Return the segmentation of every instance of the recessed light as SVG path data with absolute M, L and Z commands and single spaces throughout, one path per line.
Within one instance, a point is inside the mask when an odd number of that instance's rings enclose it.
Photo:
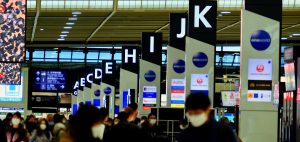
M 71 22 L 67 22 L 66 25 L 74 25 L 76 23 Z
M 44 31 L 43 27 L 42 29 L 41 27 L 40 31 Z
M 68 31 L 63 31 L 60 33 L 64 34 L 68 34 L 70 32 Z
M 59 38 L 56 40 L 60 41 L 64 41 L 66 39 L 62 38 Z
M 68 19 L 71 21 L 76 21 L 77 19 L 77 17 L 72 17 Z
M 222 14 L 218 14 L 219 18 L 220 17 L 224 16 Z
M 300 36 L 300 33 L 293 33 L 295 34 L 291 34 L 294 36 Z
M 292 35 L 288 36 L 291 38 L 294 36 Z
M 73 15 L 73 17 L 77 17 L 77 15 Z
M 61 34 L 60 37 L 67 37 L 67 35 L 65 35 Z
M 282 37 L 281 40 L 287 40 L 289 38 L 285 37 Z
M 228 11 L 222 11 L 221 14 L 230 14 L 232 12 Z
M 65 26 L 64 29 L 72 29 L 72 27 L 70 26 Z
M 79 15 L 83 13 L 79 11 L 75 11 L 71 13 L 74 15 Z

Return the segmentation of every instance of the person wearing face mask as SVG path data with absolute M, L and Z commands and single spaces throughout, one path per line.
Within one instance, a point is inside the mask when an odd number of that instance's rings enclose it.
M 26 130 L 25 130 L 23 125 L 21 123 L 21 118 L 22 118 L 20 113 L 19 112 L 15 112 L 17 113 L 14 113 L 12 118 L 11 121 L 11 126 L 6 130 L 5 135 L 6 142 L 28 142 L 29 140 L 29 135 Z
M 64 117 L 65 116 L 63 116 L 59 114 L 55 114 L 53 117 L 54 123 L 53 132 L 52 130 L 53 136 L 53 142 L 59 142 L 60 140 L 61 135 L 65 132 L 66 128 L 65 124 L 62 122 Z
M 41 119 L 39 122 L 38 127 L 33 131 L 31 136 L 30 138 L 30 142 L 34 141 L 35 142 L 52 142 L 52 135 L 49 129 L 49 127 L 48 123 L 46 119 Z
M 70 124 L 67 130 L 65 135 L 62 138 L 61 142 L 63 141 L 70 140 L 67 142 L 103 142 L 106 136 L 105 135 L 105 129 L 104 120 L 105 122 L 108 116 L 108 112 L 105 108 L 101 108 L 100 110 L 94 106 L 90 105 L 81 105 L 78 110 L 77 112 L 70 121 Z
M 154 142 L 158 141 L 161 142 L 162 140 L 163 134 L 162 136 L 163 132 L 162 130 L 157 123 L 157 118 L 155 114 L 151 113 L 148 115 L 148 119 L 143 123 L 141 128 L 144 136 L 146 137 L 147 142 Z
M 26 120 L 25 123 L 26 128 L 30 135 L 32 134 L 33 130 L 35 130 L 37 128 L 36 119 L 34 115 L 29 115 Z
M 54 123 L 53 116 L 52 114 L 48 114 L 46 120 L 47 118 L 47 121 L 49 125 L 49 129 L 52 133 L 54 127 Z
M 211 108 L 211 104 L 209 98 L 209 97 L 204 94 L 200 93 L 195 93 L 191 94 L 187 97 L 185 106 L 186 110 L 186 116 L 191 126 L 187 128 L 182 132 L 181 133 L 179 138 L 179 142 L 237 142 L 237 138 L 232 129 L 233 128 L 231 128 L 227 126 L 223 126 L 219 125 L 214 118 L 210 117 Z

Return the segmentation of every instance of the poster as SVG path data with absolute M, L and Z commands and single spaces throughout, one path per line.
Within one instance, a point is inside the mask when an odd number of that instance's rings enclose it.
M 156 107 L 157 91 L 157 87 L 155 86 L 144 86 L 143 89 L 143 110 L 151 110 L 152 107 Z
M 208 96 L 209 84 L 209 75 L 207 74 L 191 74 L 191 93 L 203 93 Z
M 185 100 L 186 96 L 185 95 L 185 79 L 172 79 L 171 82 L 171 108 L 184 108 Z
M 286 82 L 285 81 L 286 86 L 286 91 L 292 91 L 296 90 L 295 72 L 294 62 L 290 63 L 284 64 L 284 67 Z
M 222 103 L 223 106 L 226 107 L 234 106 L 239 105 L 240 100 L 240 96 L 238 92 L 234 91 L 221 91 Z
M 21 73 L 21 84 L 19 85 L 0 85 L 0 102 L 22 102 L 23 100 L 23 76 Z
M 272 100 L 272 59 L 249 59 L 248 62 L 248 91 L 247 98 L 248 102 L 271 102 Z

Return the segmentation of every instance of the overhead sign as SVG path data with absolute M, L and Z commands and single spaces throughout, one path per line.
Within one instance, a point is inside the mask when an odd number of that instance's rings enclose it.
M 142 33 L 142 59 L 155 64 L 160 65 L 161 65 L 162 61 L 161 55 L 162 51 L 162 33 L 144 33 L 146 32 Z
M 157 90 L 156 86 L 144 86 L 143 89 L 143 110 L 149 110 L 153 107 L 156 107 L 157 91 Z
M 39 92 L 39 91 L 44 92 L 50 92 L 55 91 L 62 92 L 66 91 L 66 73 L 65 71 L 57 70 L 36 70 L 34 74 L 34 91 Z
M 187 32 L 187 13 L 171 13 L 170 16 L 170 29 L 169 40 L 169 44 L 170 46 L 180 50 L 185 51 L 185 39 Z
M 124 69 L 138 74 L 139 70 L 139 47 L 135 46 L 123 46 L 122 49 L 122 69 Z

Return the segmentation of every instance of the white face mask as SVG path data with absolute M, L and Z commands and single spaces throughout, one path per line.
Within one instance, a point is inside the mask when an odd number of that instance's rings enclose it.
M 94 127 L 91 128 L 92 134 L 94 138 L 99 138 L 101 141 L 103 138 L 104 131 L 105 129 L 105 125 L 101 124 L 99 125 L 98 125 Z
M 20 119 L 16 118 L 14 118 L 11 120 L 13 125 L 19 125 L 20 123 Z
M 41 130 L 45 130 L 47 126 L 44 124 L 40 124 L 40 128 Z
M 120 122 L 115 121 L 114 124 L 115 125 L 116 125 Z
M 157 120 L 155 119 L 149 119 L 149 123 L 153 125 L 156 124 Z
M 201 126 L 206 122 L 208 118 L 206 114 L 204 113 L 203 113 L 199 115 L 193 115 L 191 116 L 187 115 L 188 118 L 192 125 L 192 126 L 196 127 L 200 127 Z
M 187 124 L 186 126 L 180 125 L 180 129 L 183 130 L 185 130 L 188 126 Z

